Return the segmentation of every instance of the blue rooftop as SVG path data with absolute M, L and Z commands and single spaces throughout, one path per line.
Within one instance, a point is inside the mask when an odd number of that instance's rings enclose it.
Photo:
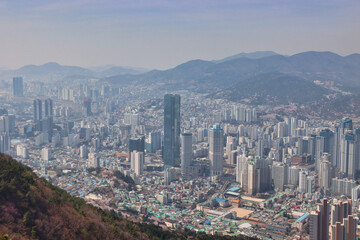
M 227 199 L 217 198 L 216 199 L 217 202 L 221 202 L 224 203 L 228 201 Z
M 231 188 L 230 187 L 229 191 L 235 192 L 239 190 L 241 188 L 235 187 Z
M 203 225 L 211 225 L 211 222 L 208 220 L 206 220 Z
M 303 215 L 295 221 L 300 222 L 302 221 L 309 216 L 309 214 L 305 214 Z

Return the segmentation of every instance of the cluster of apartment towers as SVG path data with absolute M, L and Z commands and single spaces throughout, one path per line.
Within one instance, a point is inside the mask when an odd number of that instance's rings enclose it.
M 169 183 L 171 181 L 170 170 L 173 167 L 177 167 L 181 166 L 181 174 L 183 178 L 190 178 L 195 175 L 199 168 L 193 161 L 192 133 L 187 132 L 183 133 L 180 133 L 180 95 L 176 94 L 166 94 L 164 97 L 164 128 L 163 151 L 162 158 L 163 158 L 165 173 L 165 182 Z M 223 156 L 224 152 L 223 148 L 224 140 L 224 132 L 220 125 L 214 125 L 209 132 L 209 148 L 210 170 L 211 176 L 216 177 L 221 175 L 223 171 Z M 142 169 L 144 164 L 144 156 L 143 152 L 145 147 L 145 142 L 144 138 L 135 138 L 129 140 L 129 147 L 131 167 L 135 172 L 142 173 Z
M 330 206 L 327 199 L 325 197 L 322 202 L 317 208 L 309 214 L 306 214 L 309 219 L 309 227 L 310 239 L 319 240 L 356 240 L 356 235 L 357 225 L 359 220 L 352 215 L 352 201 L 349 199 L 345 201 L 340 201 Z

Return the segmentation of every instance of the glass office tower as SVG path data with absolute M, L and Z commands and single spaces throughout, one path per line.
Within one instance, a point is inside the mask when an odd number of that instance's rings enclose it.
M 175 166 L 180 166 L 180 145 L 179 141 L 180 133 L 180 95 L 174 94 L 166 94 L 164 97 L 164 140 L 163 159 L 165 168 Z

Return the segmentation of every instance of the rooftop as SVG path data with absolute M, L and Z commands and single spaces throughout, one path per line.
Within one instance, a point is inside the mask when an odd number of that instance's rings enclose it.
M 305 214 L 303 215 L 295 221 L 300 222 L 307 218 L 309 215 L 310 214 Z

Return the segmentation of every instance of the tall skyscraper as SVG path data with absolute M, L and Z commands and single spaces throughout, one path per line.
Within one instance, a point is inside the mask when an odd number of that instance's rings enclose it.
M 330 157 L 328 153 L 323 153 L 323 154 L 320 160 L 321 161 L 320 165 L 319 176 L 319 186 L 324 189 L 329 189 L 331 188 L 332 170 L 332 166 L 329 160 Z
M 301 170 L 299 174 L 299 186 L 298 191 L 302 193 L 304 193 L 308 192 L 307 186 L 308 188 L 307 179 L 307 178 L 309 174 L 307 171 Z
M 298 122 L 297 118 L 293 117 L 291 117 L 291 136 L 296 136 L 296 130 L 298 126 L 297 127 Z
M 187 178 L 189 178 L 191 174 L 190 173 L 193 154 L 192 145 L 192 134 L 190 133 L 185 133 L 181 134 L 181 173 L 182 177 Z
M 271 189 L 271 167 L 268 161 L 269 160 L 261 159 L 258 157 L 254 158 L 256 159 L 249 159 L 248 162 L 247 167 L 248 171 L 247 176 L 247 192 L 252 195 L 257 193 L 261 193 L 267 191 Z
M 322 199 L 322 203 L 319 207 L 320 211 L 320 239 L 323 240 L 328 240 L 329 238 L 329 215 L 330 211 L 327 199 Z
M 236 149 L 236 144 L 235 137 L 229 136 L 227 136 L 226 145 L 226 154 L 228 157 L 229 160 L 229 157 L 232 151 Z
M 340 125 L 335 128 L 334 145 L 333 144 L 334 157 L 333 155 L 334 162 L 337 168 L 341 169 L 342 159 L 342 150 L 344 149 L 342 145 L 344 143 L 343 139 L 345 136 L 346 132 L 350 132 L 353 130 L 353 126 L 352 119 L 348 118 L 344 118 L 340 121 Z
M 41 152 L 41 156 L 44 161 L 49 161 L 52 157 L 52 153 L 51 149 L 50 149 L 46 147 L 44 148 L 43 148 Z
M 145 137 L 143 136 L 140 137 L 132 138 L 129 139 L 129 153 L 133 152 L 135 150 L 139 152 L 144 152 L 145 150 Z
M 16 155 L 19 157 L 23 157 L 21 158 L 27 159 L 29 158 L 29 154 L 28 149 L 26 146 L 21 145 L 17 145 L 16 148 Z
M 10 135 L 6 133 L 0 133 L 0 153 L 3 153 L 9 150 L 10 150 L 10 144 L 11 140 L 10 139 Z
M 84 159 L 88 157 L 88 151 L 86 145 L 82 145 L 80 148 L 80 157 Z
M 140 125 L 140 117 L 138 113 L 134 114 L 135 113 L 126 113 L 124 116 L 124 123 L 127 125 L 136 126 Z
M 156 153 L 154 152 L 160 149 L 161 149 L 161 132 L 151 132 L 149 135 L 149 147 L 147 147 L 147 151 L 151 153 Z
M 137 175 L 141 175 L 143 174 L 144 160 L 144 154 L 143 152 L 139 152 L 135 150 L 131 152 L 131 168 L 136 174 Z
M 35 101 L 34 99 L 33 105 L 34 121 L 35 122 L 37 122 L 41 120 L 42 118 L 42 101 L 40 99 L 36 99 Z
M 49 116 L 50 117 L 47 117 L 43 118 L 40 122 L 39 130 L 43 131 L 41 132 L 45 132 L 51 134 L 52 134 L 53 122 L 53 118 Z
M 277 125 L 277 134 L 278 138 L 282 138 L 286 136 L 287 132 L 287 126 L 285 122 L 279 122 Z
M 166 94 L 164 97 L 164 140 L 163 159 L 165 167 L 174 166 L 180 165 L 180 145 L 179 141 L 180 133 L 180 95 Z
M 340 128 L 342 131 L 343 134 L 345 130 L 352 130 L 353 128 L 353 124 L 352 119 L 348 118 L 343 118 L 340 122 Z
M 327 201 L 328 200 L 324 198 L 321 205 L 319 205 L 317 210 L 310 213 L 309 218 L 309 225 L 310 239 L 315 240 L 328 240 L 329 238 L 329 206 Z
M 236 176 L 236 180 L 239 184 L 240 183 L 241 188 L 246 189 L 247 189 L 248 169 L 248 165 L 247 161 L 248 161 L 247 157 L 243 154 L 237 156 Z
M 278 190 L 282 191 L 284 190 L 284 186 L 288 183 L 288 171 L 289 173 L 288 167 L 287 165 L 280 163 L 282 164 L 276 164 L 274 163 L 272 167 L 272 177 L 274 184 L 275 189 L 280 189 Z
M 324 147 L 323 152 L 332 153 L 332 150 L 334 134 L 330 129 L 323 129 L 319 134 L 319 136 L 324 137 Z
M 345 202 L 341 202 L 341 201 L 331 207 L 331 238 L 329 239 L 340 240 L 355 240 L 356 238 L 356 232 L 358 220 L 358 218 L 354 218 L 352 214 L 352 203 L 350 199 L 349 199 Z
M 289 170 L 288 173 L 288 184 L 295 186 L 298 186 L 299 184 L 299 176 L 300 170 L 299 168 L 295 166 L 291 166 L 288 170 Z
M 92 99 L 88 98 L 84 100 L 83 105 L 83 114 L 86 116 L 90 116 L 92 115 L 91 106 L 91 100 Z
M 309 231 L 310 239 L 313 240 L 320 240 L 319 235 L 319 213 L 315 211 L 314 211 L 309 214 Z
M 343 175 L 346 177 L 353 178 L 355 177 L 355 173 L 358 166 L 358 159 L 355 159 L 356 146 L 355 141 L 355 136 L 352 132 L 348 131 L 346 132 L 345 132 L 341 139 L 340 146 L 340 171 L 345 174 Z
M 223 158 L 224 152 L 223 154 L 224 148 L 224 132 L 220 125 L 212 125 L 214 126 L 210 129 L 209 136 L 209 148 L 210 170 L 210 175 L 213 176 L 221 176 L 223 172 Z
M 264 157 L 264 153 L 265 143 L 264 139 L 258 139 L 256 146 L 256 151 L 257 157 L 258 155 L 261 159 L 262 158 Z
M 356 170 L 360 170 L 360 128 L 358 128 L 354 131 L 355 139 L 354 146 L 355 150 L 355 154 L 354 158 L 355 160 L 355 164 Z
M 14 77 L 13 80 L 13 95 L 15 96 L 19 96 L 19 97 L 23 96 L 23 78 L 21 77 Z
M 46 99 L 44 103 L 45 115 L 45 117 L 53 116 L 53 100 L 49 98 L 50 99 Z
M 89 153 L 88 156 L 88 167 L 91 167 L 96 168 L 100 167 L 100 161 L 98 155 L 95 153 Z
M 0 114 L 0 133 L 5 132 L 9 134 L 15 131 L 15 115 L 9 114 L 11 115 L 7 115 L 1 116 Z

